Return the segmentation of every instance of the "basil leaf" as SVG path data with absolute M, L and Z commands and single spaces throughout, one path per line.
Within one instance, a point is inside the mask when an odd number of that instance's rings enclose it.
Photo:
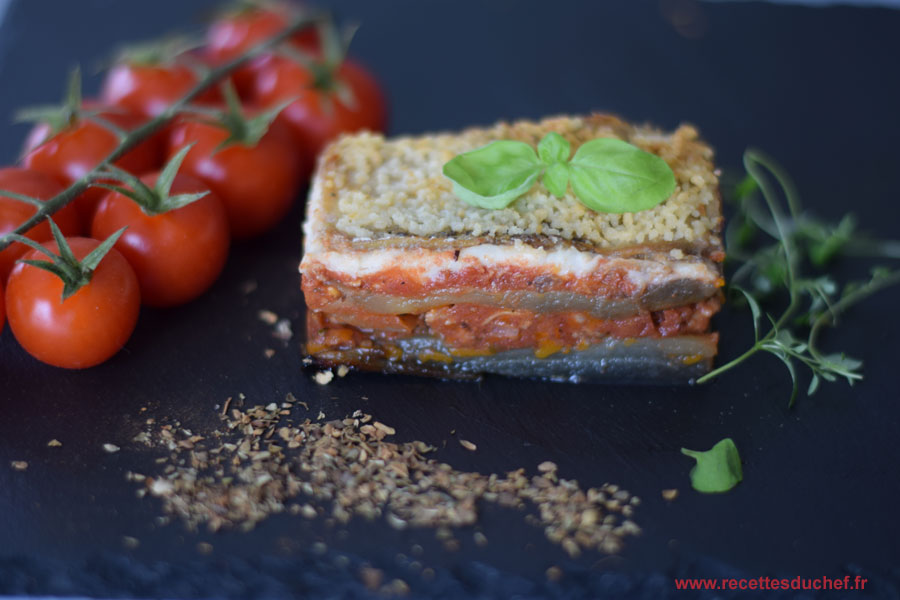
M 558 198 L 563 197 L 566 193 L 569 180 L 569 170 L 567 164 L 561 162 L 553 164 L 546 169 L 542 181 L 544 185 L 552 194 Z
M 694 451 L 682 448 L 682 453 L 695 459 L 697 463 L 689 472 L 693 489 L 703 493 L 719 493 L 729 491 L 742 480 L 742 470 L 741 463 L 737 448 L 731 438 L 725 438 L 716 444 L 708 451 Z
M 570 154 L 570 144 L 564 137 L 555 132 L 550 132 L 538 143 L 538 153 L 541 160 L 548 166 L 553 164 L 567 161 Z
M 675 177 L 670 167 L 662 158 L 642 150 L 624 141 L 612 138 L 602 138 L 587 142 L 579 147 L 569 164 L 569 171 L 573 190 L 581 202 L 595 211 L 613 213 L 635 212 L 652 208 L 670 197 L 676 186 Z
M 443 174 L 454 182 L 454 193 L 467 203 L 481 208 L 496 209 L 504 208 L 532 187 L 543 169 L 543 165 L 532 147 L 523 142 L 511 141 L 496 141 L 481 148 L 458 155 L 444 165 Z

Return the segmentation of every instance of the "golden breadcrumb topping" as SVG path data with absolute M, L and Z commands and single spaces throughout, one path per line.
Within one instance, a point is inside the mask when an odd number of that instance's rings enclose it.
M 633 126 L 607 114 L 586 117 L 555 117 L 536 122 L 501 123 L 489 128 L 471 128 L 459 134 L 443 134 L 387 139 L 380 135 L 365 133 L 343 137 L 326 149 L 317 172 L 327 220 L 336 231 L 353 239 L 378 239 L 401 236 L 465 238 L 470 237 L 553 236 L 605 248 L 673 242 L 708 245 L 720 229 L 721 212 L 717 176 L 712 162 L 713 150 L 699 139 L 695 128 L 686 124 L 669 134 L 648 126 Z M 678 187 L 670 198 L 652 209 L 635 213 L 614 214 L 596 212 L 579 203 L 571 192 L 561 199 L 552 196 L 540 183 L 505 209 L 493 210 L 471 207 L 453 194 L 451 181 L 442 175 L 442 166 L 456 155 L 502 139 L 523 141 L 535 145 L 550 131 L 556 131 L 570 141 L 573 153 L 581 143 L 600 137 L 616 137 L 662 157 L 674 171 Z

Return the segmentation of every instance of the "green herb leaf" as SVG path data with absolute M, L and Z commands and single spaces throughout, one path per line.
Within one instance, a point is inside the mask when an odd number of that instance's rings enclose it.
M 682 448 L 682 453 L 695 459 L 697 464 L 689 472 L 693 489 L 703 493 L 722 493 L 730 490 L 743 479 L 740 457 L 736 446 L 731 438 L 726 438 L 715 444 L 709 451 L 695 451 Z
M 824 354 L 817 346 L 819 332 L 853 306 L 881 289 L 900 283 L 900 270 L 875 269 L 869 281 L 847 283 L 842 287 L 831 275 L 803 273 L 806 267 L 821 268 L 830 261 L 841 256 L 875 256 L 881 258 L 900 258 L 900 242 L 893 240 L 875 240 L 858 231 L 854 217 L 848 213 L 836 224 L 821 221 L 802 211 L 797 190 L 786 172 L 772 159 L 758 150 L 749 149 L 744 154 L 744 164 L 749 176 L 739 184 L 733 195 L 737 212 L 726 232 L 726 249 L 730 262 L 739 262 L 731 277 L 730 289 L 741 292 L 745 296 L 753 314 L 755 339 L 750 348 L 697 380 L 702 384 L 737 366 L 758 352 L 768 352 L 782 361 L 791 376 L 792 388 L 789 405 L 793 405 L 799 393 L 799 367 L 807 368 L 811 375 L 806 395 L 814 394 L 823 383 L 843 379 L 850 385 L 862 379 L 862 362 L 839 353 Z M 788 303 L 777 318 L 763 312 L 762 303 L 784 301 Z M 765 333 L 759 329 L 760 314 L 765 314 L 772 325 Z
M 458 155 L 444 165 L 443 174 L 454 182 L 454 193 L 464 201 L 474 206 L 491 209 L 504 208 L 532 187 L 543 169 L 543 165 L 532 147 L 525 143 L 516 141 L 497 141 L 478 149 Z
M 550 132 L 539 142 L 537 155 L 529 145 L 518 141 L 497 141 L 476 150 L 458 155 L 443 166 L 443 174 L 454 182 L 454 193 L 469 204 L 488 209 L 504 208 L 529 189 L 543 171 L 543 183 L 554 197 L 564 197 L 570 181 L 577 197 L 585 206 L 597 211 L 617 213 L 642 211 L 657 205 L 671 196 L 676 186 L 674 173 L 663 159 L 618 139 L 600 138 L 583 144 L 569 162 L 570 143 L 557 132 Z
M 759 340 L 759 323 L 761 316 L 761 309 L 758 302 L 754 296 L 739 286 L 733 285 L 731 289 L 738 291 L 746 300 L 751 311 L 753 320 L 754 334 L 754 339 Z
M 735 187 L 735 197 L 740 200 L 745 199 L 751 195 L 759 189 L 759 187 L 755 179 L 751 175 L 746 175 Z
M 567 164 L 561 162 L 548 166 L 542 179 L 544 185 L 556 198 L 562 198 L 566 193 L 568 187 L 569 177 L 569 169 Z
M 562 136 L 555 132 L 550 132 L 544 136 L 538 145 L 538 154 L 541 160 L 548 166 L 558 163 L 564 163 L 568 161 L 571 151 L 569 142 Z
M 670 197 L 675 190 L 676 182 L 672 170 L 662 158 L 642 150 L 624 141 L 612 138 L 602 138 L 587 142 L 579 147 L 569 164 L 569 173 L 573 189 L 580 201 L 593 210 L 610 213 L 636 212 L 654 207 Z

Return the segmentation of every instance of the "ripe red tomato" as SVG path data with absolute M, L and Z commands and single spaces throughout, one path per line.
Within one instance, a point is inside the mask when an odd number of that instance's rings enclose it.
M 289 123 L 299 142 L 315 155 L 330 141 L 342 133 L 359 131 L 365 129 L 376 132 L 385 130 L 387 122 L 387 110 L 386 101 L 377 81 L 366 69 L 354 62 L 345 59 L 334 75 L 337 85 L 343 85 L 352 95 L 353 104 L 345 103 L 336 92 L 328 89 L 316 89 L 314 76 L 309 70 L 289 59 L 282 57 L 274 57 L 260 68 L 256 78 L 253 99 L 262 106 L 273 107 L 292 98 L 298 98 L 286 108 L 279 117 Z
M 217 65 L 229 61 L 282 30 L 287 26 L 296 12 L 288 3 L 271 5 L 264 7 L 251 7 L 239 9 L 226 14 L 212 23 L 207 33 L 205 52 L 210 62 Z M 239 93 L 244 97 L 251 93 L 256 72 L 260 66 L 268 61 L 269 55 L 261 55 L 233 72 L 232 79 Z M 300 49 L 310 52 L 316 52 L 320 46 L 316 30 L 312 27 L 298 32 L 291 40 Z
M 230 229 L 234 238 L 246 239 L 267 231 L 285 216 L 296 197 L 302 180 L 297 166 L 304 161 L 288 131 L 276 121 L 254 147 L 234 144 L 215 150 L 229 135 L 225 129 L 208 123 L 188 120 L 175 125 L 169 144 L 169 159 L 190 143 L 195 144 L 186 155 L 180 172 L 200 179 L 221 199 L 227 212 Z
M 194 71 L 187 66 L 176 64 L 146 64 L 125 62 L 114 65 L 107 74 L 102 87 L 101 98 L 105 104 L 121 107 L 134 114 L 146 117 L 155 117 L 184 95 L 198 83 L 198 77 Z M 199 97 L 198 102 L 213 102 L 218 100 L 218 95 L 214 88 Z
M 213 192 L 183 207 L 152 216 L 145 213 L 138 204 L 128 197 L 112 191 L 99 204 L 92 224 L 92 236 L 97 239 L 105 239 L 123 227 L 128 227 L 115 244 L 115 248 L 124 255 L 134 270 L 139 280 L 142 300 L 145 304 L 158 307 L 179 305 L 197 297 L 209 288 L 221 272 L 226 262 L 230 240 L 226 212 L 219 198 Z M 209 192 L 209 188 L 200 181 L 186 175 L 177 174 L 170 191 L 171 195 L 204 192 Z M 140 178 L 150 187 L 154 186 L 159 175 L 155 173 Z
M 11 167 L 0 169 L 0 189 L 28 196 L 42 200 L 48 200 L 62 191 L 63 187 L 53 178 L 41 172 L 20 168 Z M 27 203 L 0 195 L 0 236 L 13 230 L 36 212 L 37 208 Z M 81 233 L 81 221 L 76 208 L 70 203 L 54 214 L 53 219 L 65 236 L 75 236 Z M 23 244 L 16 242 L 0 252 L 0 283 L 5 282 L 16 261 L 30 249 Z M 52 236 L 49 224 L 46 220 L 31 228 L 24 235 L 38 242 L 50 240 Z
M 47 140 L 50 127 L 46 124 L 38 124 L 32 130 L 25 142 L 23 166 L 48 174 L 67 186 L 83 176 L 98 164 L 119 145 L 119 141 L 113 132 L 90 120 L 82 119 Z M 159 138 L 150 138 L 122 157 L 116 165 L 132 173 L 139 175 L 156 170 L 161 167 L 161 151 Z M 74 202 L 82 216 L 83 230 L 89 229 L 92 215 L 97 203 L 106 193 L 105 189 L 95 187 L 87 190 L 78 196 Z M 121 128 L 131 130 L 140 125 L 143 119 L 134 115 L 117 112 L 110 112 L 100 115 Z
M 25 350 L 40 361 L 59 367 L 74 369 L 90 367 L 102 363 L 116 353 L 127 341 L 136 325 L 140 303 L 139 285 L 133 270 L 121 254 L 113 248 L 102 260 L 94 271 L 90 282 L 62 302 L 63 282 L 58 276 L 30 265 L 18 263 L 11 273 L 6 290 L 7 315 L 12 332 Z M 87 238 L 69 238 L 69 243 L 76 258 L 81 259 L 99 245 L 98 241 Z M 43 254 L 33 250 L 24 256 L 29 259 L 47 259 Z M 57 244 L 52 243 L 45 246 L 52 252 L 58 252 Z

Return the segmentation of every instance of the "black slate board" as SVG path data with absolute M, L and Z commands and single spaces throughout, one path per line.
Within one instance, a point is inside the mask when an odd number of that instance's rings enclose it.
M 320 388 L 302 370 L 296 344 L 278 345 L 255 314 L 264 308 L 289 317 L 301 329 L 302 303 L 296 267 L 300 254 L 300 206 L 271 237 L 235 247 L 224 276 L 202 300 L 172 311 L 144 311 L 135 336 L 115 360 L 86 372 L 67 372 L 42 366 L 22 352 L 7 329 L 0 341 L 0 594 L 184 597 L 314 595 L 349 597 L 365 595 L 354 570 L 365 561 L 409 582 L 417 595 L 493 597 L 590 596 L 662 598 L 676 595 L 672 576 L 832 576 L 861 572 L 871 579 L 870 590 L 852 597 L 899 597 L 900 521 L 897 517 L 900 411 L 896 399 L 897 289 L 882 294 L 848 316 L 839 336 L 829 335 L 825 342 L 866 360 L 866 381 L 853 388 L 835 384 L 787 409 L 788 378 L 776 361 L 760 357 L 708 387 L 569 385 L 490 378 L 474 384 L 355 374 Z M 512 118 L 604 110 L 667 127 L 692 121 L 717 150 L 719 166 L 736 174 L 744 147 L 756 145 L 775 155 L 795 177 L 809 208 L 833 219 L 852 209 L 871 232 L 895 237 L 899 214 L 895 176 L 898 160 L 900 85 L 895 62 L 900 52 L 900 13 L 884 9 L 812 9 L 754 3 L 631 2 L 412 0 L 384 2 L 334 1 L 338 15 L 363 23 L 353 51 L 376 72 L 391 94 L 393 134 L 448 129 Z M 480 527 L 490 542 L 476 548 L 469 531 L 460 532 L 462 550 L 446 553 L 427 530 L 396 532 L 382 523 L 351 522 L 344 540 L 320 523 L 287 516 L 272 518 L 250 533 L 190 534 L 178 524 L 156 527 L 157 500 L 137 500 L 125 470 L 152 472 L 154 456 L 129 442 L 146 416 L 173 416 L 198 430 L 216 423 L 213 405 L 242 392 L 253 404 L 278 400 L 288 391 L 334 417 L 360 408 L 396 427 L 398 440 L 422 439 L 440 448 L 438 457 L 461 469 L 496 473 L 553 459 L 563 475 L 589 485 L 615 481 L 644 499 L 636 518 L 645 531 L 616 559 L 591 553 L 572 561 L 514 512 L 485 506 Z M 71 64 L 96 65 L 116 44 L 179 29 L 195 29 L 213 3 L 14 0 L 0 30 L 0 119 L 21 105 L 55 99 Z M 733 436 L 743 454 L 745 481 L 727 495 L 705 496 L 690 492 L 682 446 L 705 449 L 724 436 Z M 747 314 L 727 310 L 717 318 L 723 357 L 734 356 L 751 341 Z M 13 162 L 26 128 L 9 126 L 0 138 L 0 158 Z M 412 544 L 426 548 L 421 561 L 437 570 L 436 580 L 426 583 L 407 565 Z M 686 7 L 699 20 L 680 33 L 661 7 Z M 555 563 L 568 573 L 559 584 L 546 584 L 543 571 Z M 838 264 L 839 273 L 864 276 L 861 262 Z M 317 539 L 328 542 L 329 554 L 314 557 L 308 549 Z M 478 443 L 474 454 L 461 448 L 450 432 Z M 661 500 L 660 490 L 675 487 L 682 493 L 672 504 Z M 211 557 L 196 553 L 199 540 L 215 545 Z M 123 535 L 141 539 L 137 550 L 124 550 Z M 10 460 L 29 461 L 26 473 L 9 469 Z M 259 286 L 245 297 L 240 285 L 252 278 Z M 105 441 L 123 447 L 115 456 L 101 450 Z M 334 566 L 337 553 L 349 556 L 349 567 Z M 45 446 L 52 437 L 64 442 L 59 450 Z M 278 350 L 271 360 L 262 355 L 267 346 Z

